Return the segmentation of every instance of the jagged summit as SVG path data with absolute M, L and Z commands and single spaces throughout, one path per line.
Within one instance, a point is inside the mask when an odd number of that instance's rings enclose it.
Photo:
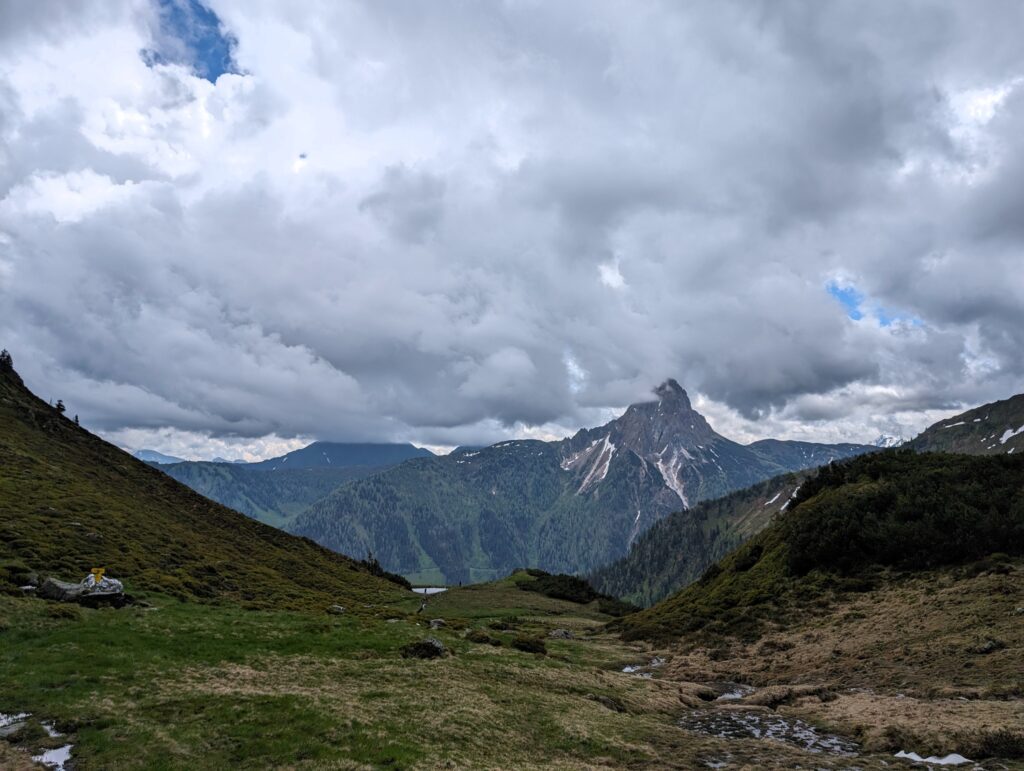
M 660 402 L 678 402 L 680 406 L 685 409 L 692 409 L 688 396 L 686 392 L 675 379 L 669 378 L 657 387 L 654 392 Z
M 743 446 L 715 432 L 674 379 L 668 379 L 652 391 L 651 400 L 632 405 L 617 419 L 553 443 L 534 440 L 504 441 L 483 449 L 460 450 L 447 456 L 414 459 L 377 474 L 342 485 L 287 524 L 288 529 L 346 553 L 373 552 L 385 567 L 419 582 L 481 580 L 507 574 L 515 565 L 529 564 L 556 572 L 584 572 L 625 554 L 636 538 L 658 520 L 679 510 L 783 473 L 874 448 L 782 442 Z M 781 506 L 789 494 L 770 501 Z

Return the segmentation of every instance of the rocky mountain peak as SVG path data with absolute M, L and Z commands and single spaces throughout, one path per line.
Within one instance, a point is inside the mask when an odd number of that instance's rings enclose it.
M 657 387 L 654 392 L 660 402 L 673 402 L 678 403 L 679 407 L 687 410 L 692 409 L 688 396 L 686 392 L 675 379 L 669 378 Z

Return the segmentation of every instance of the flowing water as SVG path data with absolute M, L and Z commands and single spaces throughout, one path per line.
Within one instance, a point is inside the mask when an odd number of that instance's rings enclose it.
M 858 744 L 841 737 L 823 733 L 804 721 L 771 713 L 708 709 L 704 710 L 693 710 L 677 724 L 686 730 L 726 739 L 764 739 L 781 741 L 809 751 L 845 756 L 855 756 L 859 750 Z

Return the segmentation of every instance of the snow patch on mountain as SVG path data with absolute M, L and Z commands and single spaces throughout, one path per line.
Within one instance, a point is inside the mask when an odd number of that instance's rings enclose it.
M 1011 438 L 1024 432 L 1024 423 L 1020 427 L 1015 430 L 1011 428 L 1007 428 L 1007 429 L 1000 438 L 1000 443 L 1004 444 Z
M 656 466 L 664 479 L 666 484 L 680 499 L 685 509 L 690 507 L 679 473 L 682 466 L 682 462 L 677 451 L 673 451 L 671 458 L 668 462 L 665 461 L 664 454 L 668 449 L 667 445 L 663 452 L 657 456 Z M 693 458 L 687 453 L 683 448 L 683 452 L 687 458 Z
M 611 460 L 615 452 L 616 448 L 615 444 L 611 442 L 608 436 L 605 436 L 601 447 L 595 452 L 592 451 L 596 458 L 577 492 L 579 494 L 583 494 L 593 486 L 599 483 L 607 476 Z

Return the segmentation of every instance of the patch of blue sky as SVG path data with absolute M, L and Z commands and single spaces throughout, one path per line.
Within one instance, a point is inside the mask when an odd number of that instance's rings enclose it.
M 851 285 L 840 285 L 834 282 L 831 282 L 826 285 L 827 292 L 840 303 L 846 310 L 848 317 L 854 320 L 859 320 L 863 317 L 863 313 L 860 309 L 865 297 L 856 288 Z
M 858 321 L 868 315 L 876 320 L 883 327 L 889 327 L 895 324 L 908 324 L 915 327 L 923 325 L 923 320 L 911 314 L 891 310 L 870 302 L 868 298 L 852 284 L 840 284 L 836 282 L 829 282 L 826 286 L 827 292 L 843 306 L 848 317 L 853 320 Z
M 225 29 L 215 12 L 198 0 L 156 0 L 160 22 L 160 34 L 156 47 L 142 52 L 143 57 L 148 65 L 171 63 L 189 66 L 198 76 L 213 82 L 222 74 L 238 72 L 235 56 L 236 38 Z

